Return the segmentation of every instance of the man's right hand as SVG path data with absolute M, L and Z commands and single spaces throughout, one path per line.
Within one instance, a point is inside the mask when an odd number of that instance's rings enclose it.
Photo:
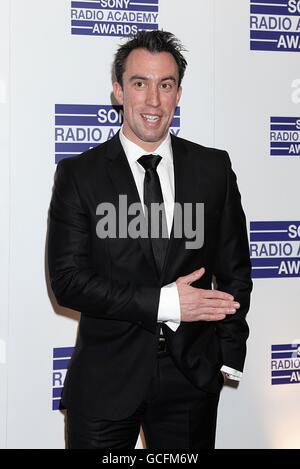
M 218 321 L 224 319 L 227 315 L 234 314 L 240 306 L 240 304 L 234 300 L 232 295 L 216 290 L 211 290 L 201 289 L 190 286 L 190 284 L 201 278 L 205 274 L 205 269 L 202 268 L 182 277 L 180 277 L 176 280 L 176 284 L 179 295 L 181 315 L 181 321 L 189 322 L 196 321 Z

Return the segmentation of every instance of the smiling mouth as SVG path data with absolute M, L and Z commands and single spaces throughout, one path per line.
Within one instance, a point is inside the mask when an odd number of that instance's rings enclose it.
M 154 123 L 155 122 L 159 121 L 161 117 L 162 116 L 157 115 L 145 114 L 141 114 L 142 117 L 145 121 Z

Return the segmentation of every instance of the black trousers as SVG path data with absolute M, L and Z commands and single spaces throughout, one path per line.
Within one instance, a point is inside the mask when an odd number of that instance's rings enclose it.
M 69 449 L 134 449 L 142 425 L 147 449 L 214 449 L 216 424 L 219 394 L 210 394 L 199 390 L 183 375 L 175 365 L 170 355 L 166 352 L 161 352 L 158 357 L 156 369 L 146 398 L 131 416 L 125 419 L 117 421 L 112 421 L 88 417 L 68 410 L 67 419 L 67 436 Z

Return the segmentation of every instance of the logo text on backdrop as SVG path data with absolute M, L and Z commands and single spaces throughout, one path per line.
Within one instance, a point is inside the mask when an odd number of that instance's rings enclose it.
M 272 345 L 271 350 L 271 381 L 272 385 L 295 384 L 300 384 L 300 340 L 296 340 L 289 344 L 282 344 Z
M 64 382 L 66 374 L 74 348 L 75 347 L 59 347 L 53 349 L 53 361 L 52 384 L 52 410 L 59 410 L 61 403 L 61 397 L 63 389 Z
M 295 52 L 300 52 L 300 0 L 250 0 L 250 49 L 262 51 Z
M 271 278 L 294 277 L 300 277 L 300 221 L 254 221 L 250 223 L 250 251 L 252 267 L 252 278 Z
M 113 36 L 124 37 L 134 35 L 140 30 L 158 30 L 158 0 L 106 0 L 90 1 L 85 0 L 81 1 L 71 1 L 71 34 L 76 35 Z
M 270 156 L 295 157 L 300 157 L 300 117 L 279 117 L 275 116 L 270 118 Z

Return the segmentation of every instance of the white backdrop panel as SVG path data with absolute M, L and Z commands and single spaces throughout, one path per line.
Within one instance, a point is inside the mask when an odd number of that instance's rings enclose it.
M 9 144 L 9 89 L 9 63 L 10 27 L 10 13 L 9 0 L 5 0 L 0 2 L 0 105 L 0 153 L 1 157 L 0 186 L 0 211 L 1 215 L 0 244 L 0 351 L 0 448 L 5 446 L 6 442 L 7 390 L 7 355 L 6 351 L 8 336 L 8 292 L 9 246 L 9 165 L 10 161 Z
M 78 313 L 58 307 L 48 288 L 45 270 L 45 252 L 48 210 L 55 168 L 54 153 L 55 104 L 110 105 L 111 87 L 110 70 L 116 46 L 124 40 L 114 37 L 83 36 L 71 35 L 71 0 L 54 0 L 44 9 L 40 0 L 0 0 L 0 102 L 2 81 L 11 87 L 10 99 L 0 103 L 0 143 L 2 170 L 0 174 L 0 199 L 2 220 L 0 236 L 0 307 L 0 341 L 8 342 L 8 380 L 6 380 L 6 365 L 0 361 L 0 412 L 4 417 L 0 422 L 0 446 L 12 448 L 64 448 L 64 415 L 59 411 L 52 411 L 52 352 L 54 347 L 71 347 L 75 341 Z M 181 105 L 181 129 L 179 135 L 202 144 L 228 149 L 236 171 L 248 220 L 299 220 L 298 193 L 297 185 L 299 158 L 269 158 L 269 136 L 270 116 L 299 115 L 300 101 L 291 99 L 292 82 L 299 77 L 299 53 L 251 52 L 249 45 L 249 0 L 198 0 L 184 3 L 179 0 L 159 0 L 159 26 L 176 34 L 188 49 L 186 56 L 189 63 L 183 86 Z M 256 279 L 250 318 L 251 334 L 245 374 L 238 390 L 225 387 L 221 396 L 217 437 L 217 448 L 275 448 L 300 446 L 300 434 L 297 418 L 299 411 L 299 385 L 271 386 L 270 353 L 271 345 L 288 343 L 300 336 L 298 308 L 300 298 L 299 277 L 286 279 Z

